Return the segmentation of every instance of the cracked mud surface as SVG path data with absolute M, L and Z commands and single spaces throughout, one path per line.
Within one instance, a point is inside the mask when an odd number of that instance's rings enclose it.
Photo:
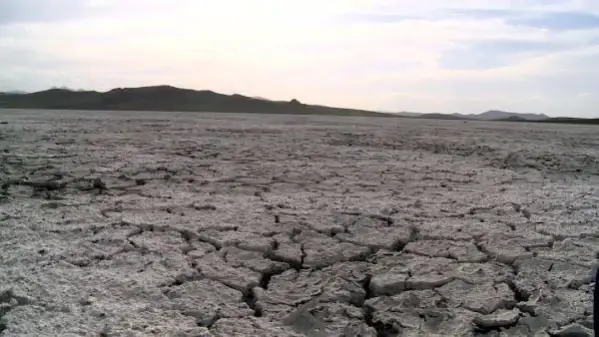
M 593 127 L 415 120 L 226 114 L 178 114 L 106 112 L 0 111 L 0 156 L 0 336 L 316 336 L 591 336 L 593 272 L 599 251 L 598 203 L 599 135 Z

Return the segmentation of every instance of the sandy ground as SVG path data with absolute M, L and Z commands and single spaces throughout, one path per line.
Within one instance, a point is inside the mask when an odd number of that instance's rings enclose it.
M 599 228 L 597 224 L 599 128 L 580 126 L 384 119 L 225 114 L 174 114 L 119 112 L 0 111 L 0 336 L 273 336 L 591 336 L 593 271 L 599 250 Z

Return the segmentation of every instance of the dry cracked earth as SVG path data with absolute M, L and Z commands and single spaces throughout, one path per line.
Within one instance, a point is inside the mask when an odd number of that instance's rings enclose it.
M 593 274 L 599 250 L 599 228 L 597 224 L 599 129 L 581 126 L 272 115 L 30 111 L 0 111 L 0 336 L 177 336 L 181 337 L 258 336 L 274 337 L 329 336 L 591 336 Z

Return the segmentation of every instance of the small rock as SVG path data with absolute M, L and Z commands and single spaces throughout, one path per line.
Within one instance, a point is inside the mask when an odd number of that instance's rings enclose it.
M 105 190 L 106 188 L 106 184 L 99 178 L 95 178 L 93 182 L 93 187 L 94 189 Z
M 512 203 L 513 208 L 515 212 L 520 212 L 521 210 L 521 205 L 517 203 Z
M 87 306 L 92 304 L 94 300 L 94 298 L 90 296 L 87 296 L 80 299 L 79 304 L 82 306 Z
M 215 206 L 211 204 L 193 204 L 193 208 L 199 211 L 213 211 L 217 209 L 216 206 Z

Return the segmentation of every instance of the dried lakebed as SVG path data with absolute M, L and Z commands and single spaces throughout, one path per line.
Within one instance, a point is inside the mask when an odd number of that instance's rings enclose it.
M 596 128 L 580 126 L 299 116 L 117 112 L 0 111 L 0 336 L 324 336 L 591 336 L 593 272 L 599 250 L 597 203 L 599 134 Z

